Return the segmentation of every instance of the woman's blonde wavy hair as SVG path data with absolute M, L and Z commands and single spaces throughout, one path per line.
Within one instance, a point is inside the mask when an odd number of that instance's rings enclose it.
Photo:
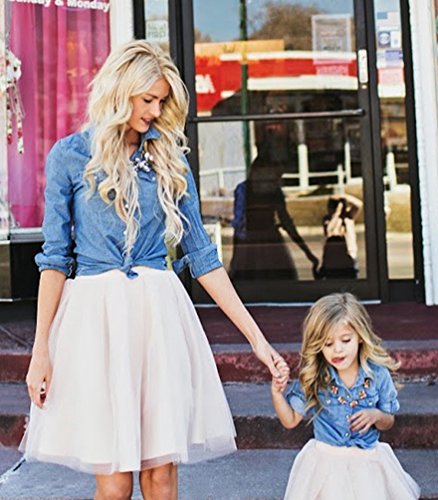
M 179 202 L 186 192 L 187 184 L 185 175 L 187 168 L 182 158 L 188 150 L 184 129 L 188 108 L 188 92 L 180 77 L 178 70 L 170 58 L 160 48 L 142 40 L 135 40 L 125 44 L 112 51 L 91 83 L 91 91 L 88 104 L 88 119 L 85 127 L 92 127 L 92 138 L 91 159 L 86 167 L 84 175 L 90 186 L 90 195 L 97 190 L 101 197 L 106 203 L 114 205 L 117 214 L 126 223 L 125 252 L 129 254 L 137 237 L 139 208 L 138 189 L 135 170 L 129 166 L 129 154 L 126 136 L 128 129 L 128 123 L 133 110 L 132 97 L 145 93 L 157 81 L 164 78 L 170 86 L 170 91 L 159 117 L 154 120 L 153 126 L 161 135 L 160 139 L 148 141 L 147 150 L 153 157 L 153 164 L 157 180 L 158 197 L 165 214 L 165 240 L 175 246 L 180 240 L 183 233 L 182 215 L 178 207 Z M 95 174 L 102 170 L 107 176 L 97 187 Z
M 307 410 L 315 406 L 319 411 L 322 407 L 318 397 L 318 391 L 327 388 L 331 379 L 329 368 L 322 351 L 333 328 L 340 324 L 347 324 L 353 331 L 357 333 L 361 341 L 359 345 L 359 364 L 372 378 L 372 370 L 368 363 L 370 361 L 394 371 L 401 365 L 393 359 L 381 345 L 382 340 L 373 332 L 371 320 L 364 306 L 350 293 L 334 293 L 321 298 L 311 307 L 304 321 L 299 377 L 307 402 Z

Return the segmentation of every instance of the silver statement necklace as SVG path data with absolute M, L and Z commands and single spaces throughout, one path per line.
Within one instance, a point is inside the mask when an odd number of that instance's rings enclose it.
M 130 164 L 136 173 L 141 170 L 145 172 L 150 172 L 152 168 L 153 161 L 153 157 L 144 147 L 141 152 L 132 160 L 130 160 Z

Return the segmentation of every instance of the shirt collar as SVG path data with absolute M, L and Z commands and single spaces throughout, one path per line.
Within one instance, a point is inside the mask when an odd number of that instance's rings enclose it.
M 141 144 L 145 143 L 144 142 L 144 141 L 154 139 L 159 139 L 161 136 L 160 132 L 154 127 L 152 126 L 150 126 L 148 130 L 144 133 L 141 136 Z
M 330 374 L 332 383 L 333 382 L 338 386 L 346 387 L 345 386 L 345 385 L 340 378 L 338 373 L 334 367 L 330 365 L 328 366 Z M 367 375 L 365 371 L 362 367 L 363 366 L 359 366 L 359 370 L 357 379 L 353 386 L 348 390 L 350 390 L 357 386 L 362 385 L 364 382 Z
M 148 130 L 144 133 L 141 135 L 141 139 L 140 143 L 141 145 L 147 140 L 159 139 L 161 137 L 161 133 L 154 127 L 150 126 Z M 91 141 L 93 133 L 94 133 L 94 126 L 91 125 L 82 131 L 85 138 Z
M 148 130 L 145 133 L 141 134 L 140 143 L 138 147 L 132 154 L 130 158 L 132 161 L 135 157 L 139 156 L 144 149 L 145 143 L 146 141 L 160 138 L 161 136 L 160 132 L 155 128 L 151 126 L 150 126 Z

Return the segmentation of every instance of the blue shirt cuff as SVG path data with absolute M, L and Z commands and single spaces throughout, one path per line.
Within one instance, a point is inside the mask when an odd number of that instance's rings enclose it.
M 302 416 L 305 417 L 307 412 L 306 409 L 306 405 L 298 396 L 294 395 L 290 395 L 288 398 L 288 402 L 292 409 Z
M 68 277 L 72 274 L 75 267 L 75 259 L 72 257 L 66 257 L 59 255 L 47 256 L 43 253 L 40 253 L 35 256 L 35 262 L 37 265 L 40 272 L 44 270 L 51 269 L 59 271 L 63 273 Z
M 400 405 L 397 399 L 383 402 L 381 402 L 379 400 L 378 407 L 382 412 L 390 414 L 394 414 L 398 412 L 400 408 Z
M 178 274 L 187 267 L 189 268 L 192 278 L 197 278 L 217 268 L 222 267 L 222 264 L 218 257 L 216 245 L 211 244 L 203 248 L 186 254 L 181 259 L 175 260 L 172 264 L 174 271 Z

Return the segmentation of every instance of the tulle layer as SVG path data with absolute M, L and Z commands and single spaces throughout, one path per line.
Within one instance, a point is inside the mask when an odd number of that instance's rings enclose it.
M 26 458 L 58 463 L 89 473 L 109 474 L 118 471 L 140 470 L 172 462 L 194 462 L 227 454 L 235 450 L 235 429 L 209 344 L 193 306 L 180 281 L 173 272 L 141 267 L 135 269 L 140 277 L 129 280 L 124 273 L 115 270 L 94 276 L 83 276 L 66 281 L 61 301 L 51 329 L 49 345 L 53 369 L 52 381 L 43 410 L 32 405 L 29 425 L 20 447 Z
M 284 500 L 417 500 L 420 496 L 420 489 L 410 475 L 405 472 L 389 445 L 385 443 L 377 443 L 376 448 L 365 450 L 352 447 L 336 447 L 311 439 L 304 447 L 296 457 L 289 479 Z

